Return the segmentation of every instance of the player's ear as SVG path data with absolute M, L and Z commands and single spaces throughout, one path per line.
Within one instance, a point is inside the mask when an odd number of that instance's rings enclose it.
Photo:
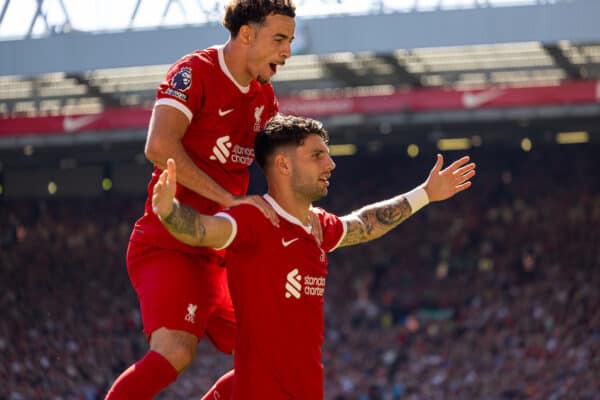
M 251 44 L 254 38 L 254 31 L 251 26 L 246 24 L 241 26 L 239 31 L 238 33 L 238 37 L 241 41 L 243 44 L 247 45 Z
M 277 172 L 283 175 L 287 176 L 291 175 L 291 160 L 283 153 L 279 153 L 275 155 L 274 160 L 274 167 Z

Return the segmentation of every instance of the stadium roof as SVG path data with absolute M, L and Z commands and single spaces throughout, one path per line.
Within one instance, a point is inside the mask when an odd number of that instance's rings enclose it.
M 194 1 L 178 0 L 67 0 L 5 0 L 0 12 L 0 40 L 39 37 L 76 31 L 81 32 L 102 32 L 202 24 L 221 21 L 224 6 L 229 0 L 198 0 Z M 564 0 L 365 0 L 361 1 L 345 0 L 296 0 L 298 18 L 350 15 L 380 14 L 402 12 L 425 12 L 435 10 L 444 10 L 554 4 L 566 1 Z
M 600 14 L 600 2 L 593 0 L 545 1 L 523 1 L 506 7 L 492 7 L 493 1 L 463 1 L 461 9 L 446 9 L 446 1 L 410 1 L 418 10 L 401 11 L 384 8 L 401 2 L 370 2 L 370 14 L 346 16 L 337 15 L 298 20 L 295 54 L 274 78 L 279 98 L 294 96 L 309 99 L 337 96 L 330 104 L 335 107 L 346 104 L 339 96 L 379 96 L 374 102 L 397 101 L 397 108 L 380 109 L 373 117 L 361 115 L 362 105 L 347 109 L 351 115 L 336 115 L 329 127 L 355 125 L 358 130 L 380 125 L 382 132 L 398 129 L 413 129 L 415 121 L 421 121 L 426 131 L 443 129 L 449 122 L 471 124 L 481 120 L 488 124 L 509 123 L 514 127 L 541 120 L 550 125 L 569 124 L 578 119 L 598 118 L 600 114 L 600 85 L 595 89 L 600 77 L 600 29 L 596 16 Z M 60 116 L 53 123 L 68 122 L 66 116 L 103 113 L 107 110 L 130 106 L 149 110 L 153 103 L 156 89 L 171 62 L 191 49 L 224 42 L 228 36 L 218 24 L 112 33 L 51 32 L 47 38 L 0 42 L 0 124 L 5 119 L 1 131 L 7 131 L 7 118 L 38 117 L 38 125 L 45 117 Z M 545 90 L 562 93 L 563 83 L 586 81 L 585 101 L 566 102 L 559 96 L 543 109 Z M 427 112 L 401 104 L 419 99 L 428 89 L 460 106 L 443 112 L 428 106 Z M 491 102 L 484 111 L 469 107 L 470 91 L 498 88 L 505 91 L 499 103 Z M 524 91 L 509 92 L 504 88 L 546 88 L 537 94 L 536 102 L 521 102 Z M 323 4 L 342 7 L 354 2 L 323 0 Z M 309 101 L 300 109 L 318 109 L 322 103 Z M 147 2 L 131 0 L 122 4 L 143 7 Z M 145 132 L 136 126 L 134 136 L 140 140 Z M 434 6 L 432 11 L 418 11 L 426 3 Z M 63 4 L 59 1 L 39 0 L 38 4 Z M 1 11 L 8 18 L 10 8 L 7 1 Z M 162 5 L 183 6 L 182 2 L 165 1 Z M 372 10 L 375 3 L 386 6 L 376 12 Z M 580 91 L 568 89 L 569 96 Z M 126 7 L 119 14 L 130 14 Z M 102 137 L 89 135 L 98 142 Z M 408 98 L 401 93 L 409 90 Z
M 294 55 L 273 79 L 280 95 L 300 94 L 307 95 L 316 92 L 335 92 L 351 90 L 374 93 L 398 88 L 445 87 L 459 89 L 473 89 L 491 86 L 513 87 L 520 86 L 553 85 L 565 80 L 586 79 L 600 79 L 600 43 L 574 43 L 564 41 L 551 44 L 532 42 L 408 49 L 401 49 L 388 53 L 363 52 L 359 53 L 346 52 L 323 55 Z M 57 72 L 30 77 L 22 76 L 0 76 L 0 117 L 90 113 L 98 112 L 107 107 L 139 105 L 150 106 L 153 101 L 158 83 L 164 78 L 168 64 L 100 69 L 78 73 Z

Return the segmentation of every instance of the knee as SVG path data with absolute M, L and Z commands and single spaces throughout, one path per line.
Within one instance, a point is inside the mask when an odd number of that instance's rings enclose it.
M 159 353 L 171 363 L 178 373 L 190 365 L 194 357 L 198 341 L 195 335 L 186 332 L 178 331 L 166 330 L 166 328 L 161 328 L 153 333 L 151 338 L 150 345 L 151 349 Z
M 162 355 L 175 367 L 178 372 L 180 372 L 188 366 L 190 365 L 193 360 L 195 352 L 195 347 L 191 348 L 187 346 L 180 343 L 173 343 L 165 348 L 165 354 Z

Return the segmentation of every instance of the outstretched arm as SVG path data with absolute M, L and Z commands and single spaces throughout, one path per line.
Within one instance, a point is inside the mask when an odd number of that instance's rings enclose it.
M 176 185 L 176 167 L 174 159 L 167 159 L 167 169 L 163 171 L 153 190 L 152 202 L 153 210 L 167 230 L 178 240 L 192 246 L 219 248 L 224 247 L 233 230 L 230 220 L 224 218 L 200 214 L 192 208 L 179 203 L 175 197 Z
M 353 245 L 366 242 L 382 236 L 397 226 L 429 202 L 445 200 L 464 190 L 468 189 L 471 185 L 470 179 L 475 175 L 475 163 L 469 163 L 469 156 L 462 157 L 442 171 L 443 161 L 442 155 L 438 153 L 436 162 L 427 179 L 422 185 L 407 193 L 395 197 L 391 199 L 368 205 L 342 218 L 348 227 L 340 247 Z

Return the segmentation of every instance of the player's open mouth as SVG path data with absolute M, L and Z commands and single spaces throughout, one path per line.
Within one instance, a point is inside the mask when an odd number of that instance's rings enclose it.
M 277 71 L 277 65 L 274 63 L 270 63 L 269 66 L 270 64 L 271 71 L 275 74 Z
M 321 182 L 327 187 L 330 185 L 328 178 L 322 178 L 318 180 Z

